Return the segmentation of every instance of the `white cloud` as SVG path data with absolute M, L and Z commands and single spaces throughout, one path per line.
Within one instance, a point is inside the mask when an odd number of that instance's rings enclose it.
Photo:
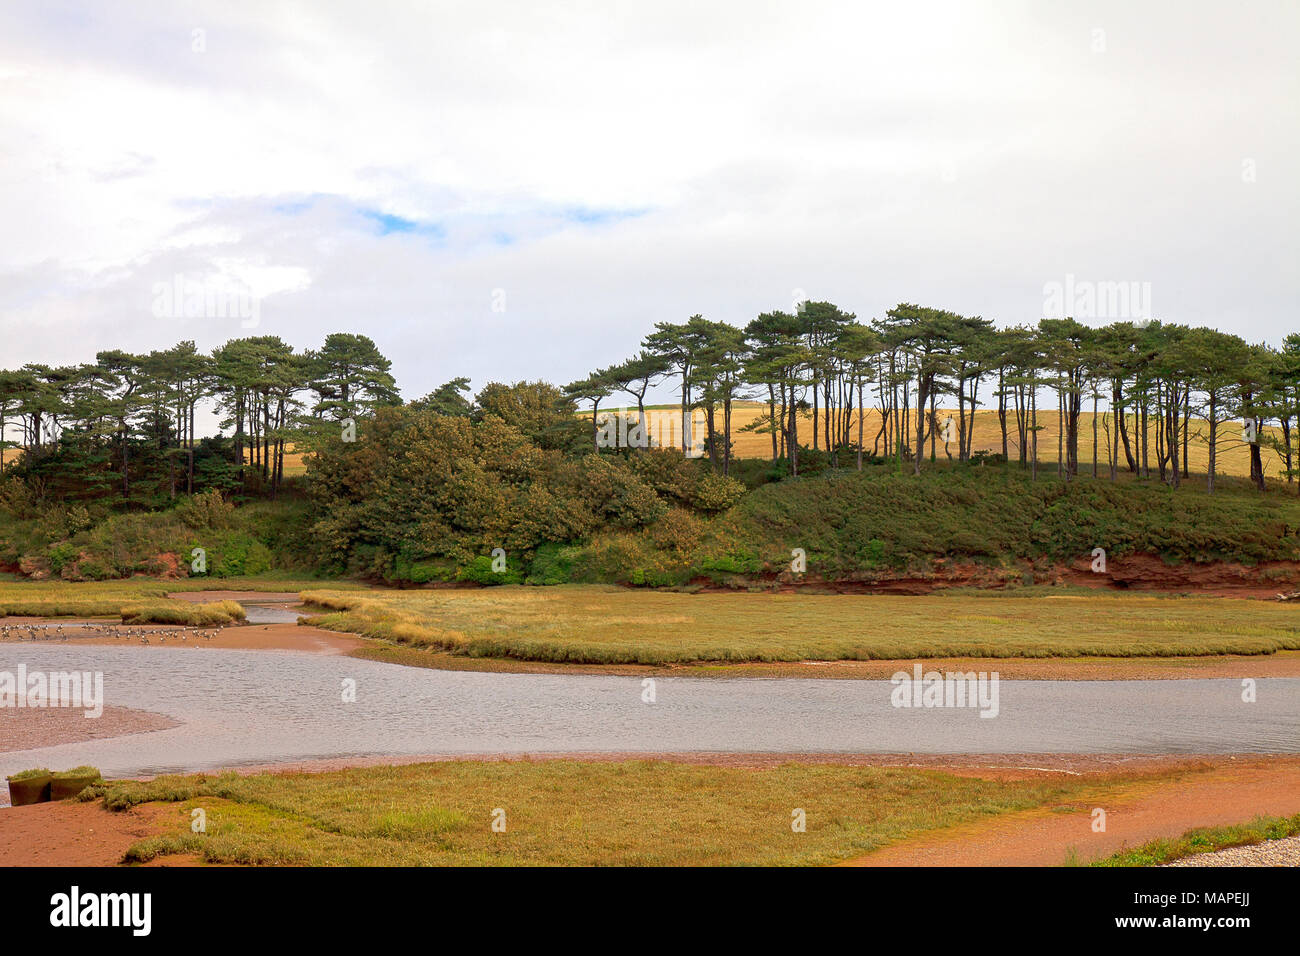
M 652 323 L 701 313 L 740 324 L 802 289 L 870 318 L 906 299 L 1016 323 L 1036 320 L 1044 282 L 1064 278 L 1151 282 L 1155 315 L 1275 341 L 1295 326 L 1300 127 L 1292 42 L 1300 17 L 1293 3 L 1090 5 L 1086 12 L 1030 4 L 632 3 L 297 4 L 141 3 L 113 8 L 18 1 L 0 11 L 0 294 L 4 363 L 85 361 L 100 347 L 147 350 L 192 337 L 205 349 L 245 332 L 228 323 L 153 318 L 150 288 L 176 274 L 259 276 L 266 294 L 259 331 L 309 348 L 333 330 L 365 331 L 392 357 L 409 397 L 452 377 L 568 380 L 628 355 Z M 507 312 L 491 312 L 493 290 L 506 290 Z M 1245 159 L 1255 162 L 1257 181 L 1242 182 Z M 204 52 L 193 51 L 193 29 L 203 29 Z

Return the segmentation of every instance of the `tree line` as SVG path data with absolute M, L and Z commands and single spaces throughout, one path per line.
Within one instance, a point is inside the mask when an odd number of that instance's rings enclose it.
M 28 364 L 16 370 L 0 370 L 0 469 L 7 450 L 21 448 L 21 466 L 29 478 L 79 484 L 103 494 L 115 483 L 122 498 L 131 498 L 133 481 L 141 476 L 165 484 L 169 496 L 196 490 L 196 480 L 220 487 L 254 479 L 273 496 L 283 483 L 286 445 L 314 425 L 367 413 L 377 405 L 401 403 L 388 361 L 365 335 L 330 334 L 321 348 L 300 353 L 273 335 L 232 340 L 209 354 L 198 352 L 193 341 L 141 355 L 113 349 L 98 352 L 93 363 L 70 366 Z M 196 440 L 196 408 L 204 401 L 213 402 L 222 418 L 219 427 L 232 433 L 229 439 Z
M 670 382 L 683 409 L 682 450 L 690 443 L 688 420 L 701 413 L 709 464 L 723 476 L 732 472 L 736 402 L 758 401 L 764 413 L 740 428 L 768 436 L 773 468 L 795 476 L 810 452 L 837 468 L 883 460 L 918 474 L 941 454 L 964 463 L 990 456 L 974 448 L 975 411 L 995 410 L 1001 437 L 1000 459 L 1040 474 L 1040 402 L 1055 402 L 1056 473 L 1067 481 L 1079 475 L 1081 412 L 1092 406 L 1092 476 L 1127 472 L 1177 485 L 1188 478 L 1191 443 L 1208 445 L 1207 489 L 1214 491 L 1218 449 L 1225 438 L 1249 446 L 1251 480 L 1263 490 L 1266 452 L 1272 452 L 1289 482 L 1296 476 L 1291 430 L 1300 420 L 1300 334 L 1288 335 L 1279 349 L 1207 328 L 1157 322 L 1087 326 L 1067 317 L 998 330 L 989 319 L 904 303 L 868 324 L 829 302 L 804 302 L 791 312 L 765 312 L 742 328 L 696 315 L 681 323 L 658 322 L 633 357 L 560 388 L 544 382 L 490 383 L 471 399 L 469 379 L 455 378 L 407 407 L 480 420 L 493 415 L 514 426 L 539 448 L 576 456 L 599 450 L 602 418 L 619 401 L 645 420 L 647 394 Z M 286 447 L 333 436 L 339 422 L 401 403 L 389 361 L 365 335 L 333 333 L 320 348 L 298 352 L 274 335 L 235 339 L 205 355 L 190 341 L 146 354 L 101 350 L 93 363 L 73 366 L 30 365 L 0 372 L 0 470 L 8 450 L 21 449 L 21 467 L 28 479 L 131 500 L 133 483 L 145 481 L 160 498 L 210 487 L 276 494 L 283 484 Z M 196 407 L 213 402 L 223 434 L 199 439 L 195 431 Z
M 702 410 L 710 461 L 725 474 L 730 470 L 735 401 L 757 399 L 767 412 L 743 428 L 770 435 L 772 463 L 798 475 L 801 450 L 823 451 L 837 468 L 869 456 L 890 459 L 920 475 L 926 457 L 935 462 L 940 441 L 948 458 L 972 461 L 975 410 L 995 408 L 1001 434 L 1001 457 L 1039 474 L 1040 397 L 1056 403 L 1057 473 L 1068 481 L 1080 474 L 1079 433 L 1082 410 L 1092 404 L 1092 475 L 1106 469 L 1113 481 L 1121 470 L 1178 485 L 1188 476 L 1190 442 L 1208 444 L 1207 490 L 1214 491 L 1218 450 L 1228 421 L 1240 422 L 1240 441 L 1249 446 L 1251 481 L 1264 490 L 1264 450 L 1273 450 L 1289 482 L 1295 478 L 1291 428 L 1300 420 L 1300 333 L 1287 336 L 1280 350 L 1208 328 L 1158 322 L 1087 326 L 1071 318 L 1042 320 L 1036 325 L 996 329 L 990 320 L 904 302 L 868 324 L 829 302 L 804 302 L 793 312 L 765 312 L 741 328 L 695 315 L 683 323 L 658 323 L 633 357 L 568 385 L 566 395 L 590 406 L 593 443 L 598 432 L 601 406 L 617 396 L 634 405 L 644 421 L 646 393 L 668 379 L 680 388 L 685 450 L 690 411 Z M 956 407 L 956 416 L 940 419 L 940 404 Z M 811 436 L 800 434 L 801 418 L 810 418 Z

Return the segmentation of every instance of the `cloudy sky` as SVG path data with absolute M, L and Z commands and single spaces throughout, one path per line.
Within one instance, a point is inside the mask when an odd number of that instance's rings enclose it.
M 828 299 L 868 320 L 904 300 L 1016 324 L 1041 318 L 1048 284 L 1139 283 L 1157 319 L 1213 326 L 1273 344 L 1299 326 L 1300 212 L 1300 3 L 1103 3 L 527 2 L 79 2 L 5 0 L 0 19 L 0 366 L 88 361 L 101 347 L 145 351 L 193 338 L 205 351 L 241 334 L 277 334 L 300 349 L 318 345 L 328 331 L 364 331 L 389 355 L 408 399 L 450 378 L 568 381 L 628 356 L 656 320 L 682 321 L 694 313 L 739 324 L 801 298 Z M 257 321 L 157 309 L 157 292 L 178 280 L 255 297 Z

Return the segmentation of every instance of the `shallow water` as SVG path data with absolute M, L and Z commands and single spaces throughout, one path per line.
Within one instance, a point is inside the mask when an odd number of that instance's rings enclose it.
M 897 709 L 891 706 L 889 682 L 852 680 L 657 678 L 655 704 L 643 703 L 641 678 L 453 672 L 403 667 L 342 657 L 301 653 L 212 649 L 0 644 L 0 670 L 103 670 L 106 704 L 166 713 L 183 725 L 163 731 L 0 755 L 0 774 L 35 766 L 67 767 L 89 763 L 114 776 L 323 758 L 380 755 L 599 751 L 638 752 L 676 751 L 994 753 L 1125 753 L 1300 752 L 1300 679 L 1260 679 L 1256 704 L 1243 703 L 1238 680 L 1096 681 L 1000 681 L 1000 716 L 988 720 L 973 709 Z M 356 703 L 342 702 L 342 681 L 356 680 Z
M 304 612 L 297 608 L 290 609 L 280 605 L 258 605 L 239 602 L 243 607 L 246 617 L 246 622 L 250 624 L 277 624 L 281 623 L 296 624 L 299 618 Z

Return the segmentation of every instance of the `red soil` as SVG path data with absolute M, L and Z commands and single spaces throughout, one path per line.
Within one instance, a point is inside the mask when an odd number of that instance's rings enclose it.
M 1112 795 L 1096 799 L 1095 806 L 1105 810 L 1105 832 L 1093 832 L 1093 803 L 1068 809 L 1044 808 L 1005 815 L 945 829 L 875 851 L 844 864 L 862 866 L 1047 866 L 1063 864 L 1072 852 L 1081 864 L 1161 838 L 1176 838 L 1192 828 L 1245 823 L 1257 815 L 1288 816 L 1300 812 L 1300 757 L 1259 758 L 1241 757 L 1201 773 L 1189 774 L 1156 783 L 1143 781 L 1117 786 Z
M 1187 592 L 1199 597 L 1231 597 L 1271 599 L 1300 587 L 1300 561 L 1272 561 L 1250 566 L 1229 562 L 1166 564 L 1157 554 L 1136 554 L 1109 558 L 1104 574 L 1091 571 L 1092 555 L 1082 555 L 1070 563 L 1043 567 L 1024 562 L 1013 568 L 998 568 L 939 558 L 928 571 L 912 573 L 862 572 L 829 582 L 812 573 L 796 577 L 789 572 L 757 575 L 751 583 L 776 590 L 789 591 L 808 589 L 837 593 L 922 595 L 945 589 L 970 587 L 999 589 L 1024 583 L 1051 584 L 1101 589 L 1177 593 Z M 690 582 L 703 590 L 734 590 L 704 577 Z M 742 589 L 751 582 L 736 585 Z

